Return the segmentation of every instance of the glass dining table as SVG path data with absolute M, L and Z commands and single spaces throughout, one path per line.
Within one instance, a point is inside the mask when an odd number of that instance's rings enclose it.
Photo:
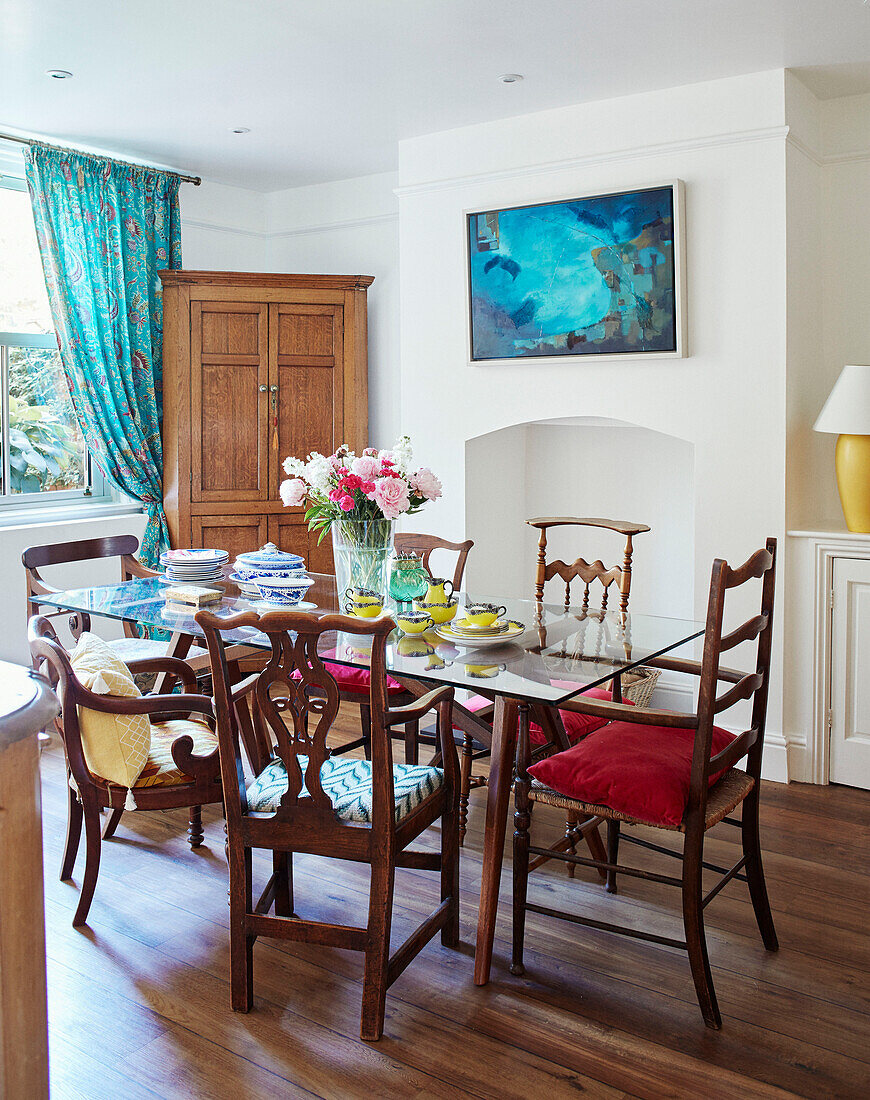
M 474 980 L 479 986 L 489 981 L 519 716 L 535 705 L 558 705 L 572 699 L 574 707 L 582 708 L 582 691 L 601 685 L 656 657 L 669 654 L 704 634 L 704 624 L 698 621 L 631 613 L 589 611 L 531 600 L 500 598 L 509 618 L 522 623 L 527 630 L 507 643 L 462 645 L 431 630 L 419 635 L 404 635 L 397 629 L 390 637 L 387 652 L 387 671 L 416 697 L 438 683 L 473 693 L 481 692 L 494 701 L 492 724 L 475 722 L 474 734 L 490 751 Z M 39 595 L 40 604 L 170 631 L 169 652 L 183 657 L 203 633 L 194 619 L 195 610 L 167 604 L 164 579 L 154 576 L 103 586 Z M 321 651 L 338 664 L 366 667 L 369 661 L 364 640 L 349 631 L 322 635 Z M 268 608 L 242 596 L 234 582 L 227 579 L 210 586 L 223 589 L 221 603 L 208 605 L 216 615 L 230 616 L 244 610 L 264 611 Z M 334 613 L 340 609 L 334 576 L 310 573 L 315 582 L 306 599 L 315 604 L 312 615 Z M 268 638 L 251 626 L 224 633 L 224 643 L 270 649 Z M 385 610 L 394 615 L 398 606 L 390 602 Z M 461 606 L 466 596 L 459 592 Z

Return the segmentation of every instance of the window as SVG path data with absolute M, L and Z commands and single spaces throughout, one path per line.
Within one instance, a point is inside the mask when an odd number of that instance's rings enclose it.
M 46 292 L 29 199 L 23 179 L 0 175 L 0 508 L 17 505 L 42 505 L 108 496 L 108 488 L 99 471 L 92 464 L 76 420 L 62 370 Z

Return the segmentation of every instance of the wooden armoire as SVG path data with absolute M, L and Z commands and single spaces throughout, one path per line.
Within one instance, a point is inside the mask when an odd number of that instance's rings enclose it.
M 215 547 L 227 550 L 232 557 L 272 541 L 285 551 L 303 554 L 310 570 L 332 572 L 330 539 L 320 544 L 308 531 L 302 508 L 285 508 L 278 494 L 284 457 L 303 457 L 313 450 L 329 455 L 344 441 L 356 451 L 367 445 L 367 325 L 366 294 L 373 276 L 274 274 L 162 270 L 164 320 L 163 431 L 165 508 L 173 547 Z

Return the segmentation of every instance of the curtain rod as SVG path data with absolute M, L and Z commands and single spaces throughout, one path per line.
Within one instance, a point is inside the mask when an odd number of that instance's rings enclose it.
M 0 140 L 8 141 L 20 144 L 30 145 L 36 139 L 32 139 L 14 135 L 3 132 L 0 132 Z M 193 184 L 195 186 L 200 186 L 201 182 L 201 177 L 188 175 L 170 171 L 168 173 L 176 176 L 180 181 Z M 145 165 L 139 165 L 132 162 L 122 162 L 123 163 L 129 163 L 133 167 L 150 167 Z M 85 152 L 82 150 L 71 150 L 71 152 Z M 99 156 L 101 154 L 89 154 L 85 153 L 85 155 L 95 155 Z M 160 171 L 166 171 L 161 169 L 154 169 Z M 108 159 L 116 159 L 109 157 Z

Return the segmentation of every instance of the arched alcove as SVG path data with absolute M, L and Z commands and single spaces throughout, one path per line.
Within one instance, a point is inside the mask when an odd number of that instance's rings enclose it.
M 545 515 L 599 516 L 646 523 L 652 530 L 636 538 L 631 610 L 675 617 L 693 617 L 695 530 L 694 445 L 686 440 L 615 419 L 572 417 L 525 422 L 469 439 L 465 442 L 465 474 L 466 534 L 476 542 L 468 567 L 468 589 L 476 594 L 530 596 L 534 572 L 537 533 L 524 525 L 527 518 Z M 609 532 L 590 531 L 581 545 L 569 529 L 556 529 L 548 540 L 552 555 L 570 561 L 580 555 L 590 560 L 621 561 L 622 539 Z

